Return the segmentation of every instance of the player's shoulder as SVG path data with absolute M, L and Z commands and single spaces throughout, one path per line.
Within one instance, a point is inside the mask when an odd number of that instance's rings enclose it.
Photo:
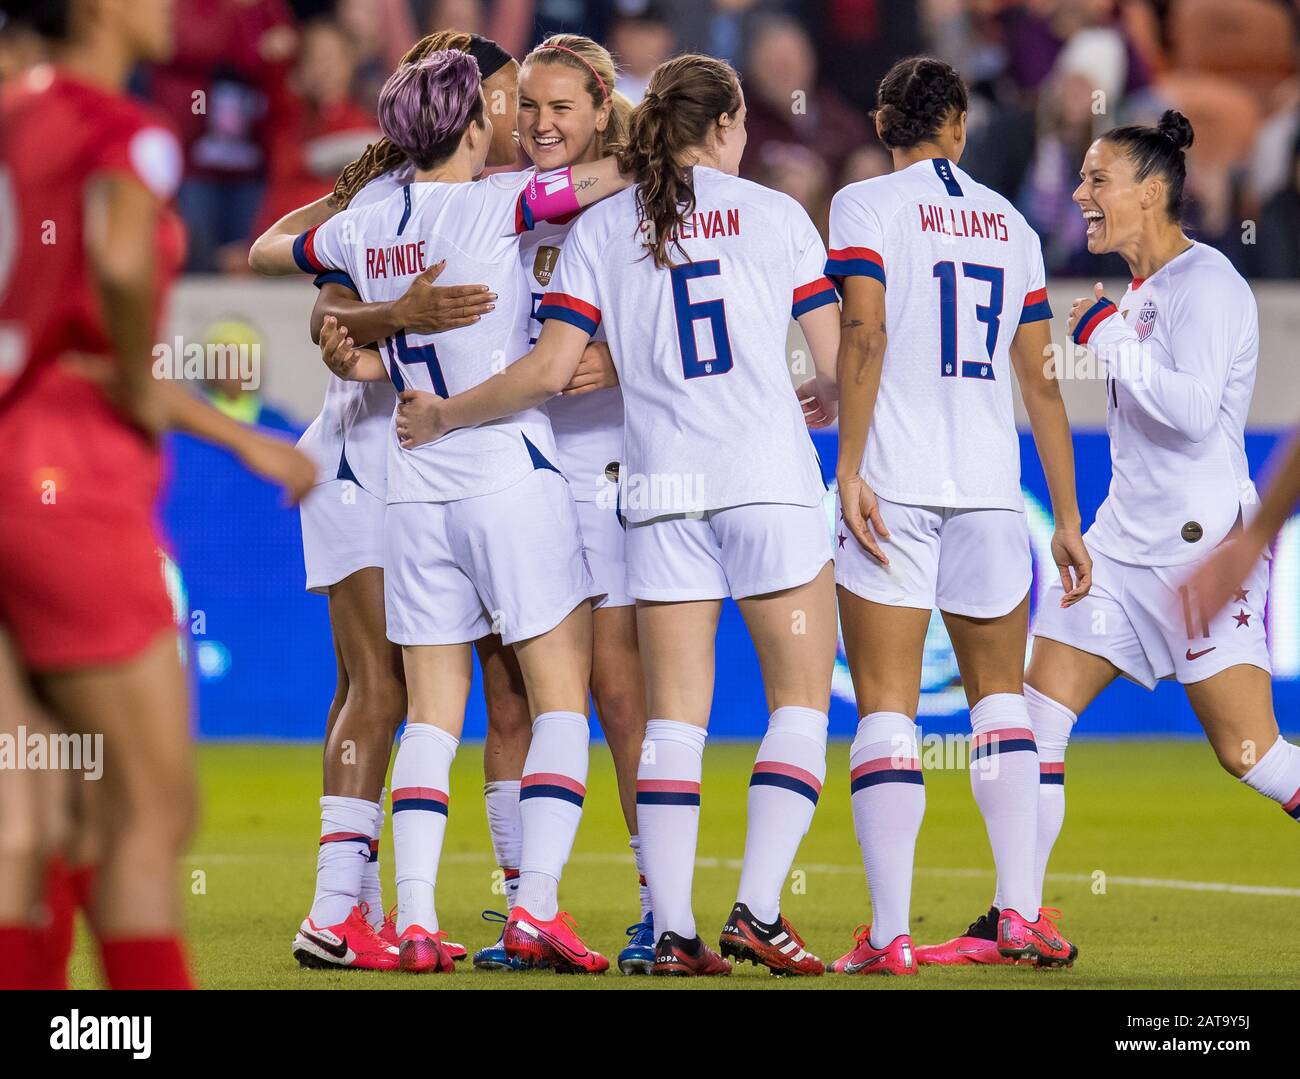
M 1195 241 L 1192 247 L 1169 262 L 1167 268 L 1171 284 L 1176 284 L 1181 291 L 1207 296 L 1227 290 L 1229 294 L 1243 292 L 1250 293 L 1249 284 L 1223 252 L 1209 245 Z
M 836 192 L 831 201 L 832 212 L 850 210 L 857 207 L 864 207 L 873 210 L 881 217 L 886 217 L 913 197 L 915 184 L 912 177 L 907 176 L 902 172 L 895 172 L 856 181 L 846 185 Z
M 583 237 L 606 237 L 612 234 L 624 224 L 632 224 L 629 235 L 633 235 L 639 215 L 636 199 L 635 187 L 631 186 L 586 207 L 574 219 L 568 235 Z

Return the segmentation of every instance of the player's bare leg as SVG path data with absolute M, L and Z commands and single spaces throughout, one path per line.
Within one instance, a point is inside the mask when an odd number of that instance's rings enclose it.
M 179 944 L 182 920 L 181 897 L 177 887 L 177 863 L 194 827 L 197 804 L 185 679 L 178 657 L 174 632 L 164 632 L 136 656 L 120 664 L 40 675 L 37 687 L 61 725 L 77 734 L 103 735 L 102 819 L 105 848 L 96 881 L 92 914 L 110 984 L 123 987 L 180 987 L 190 984 Z
M 836 972 L 908 974 L 916 970 L 910 933 L 909 916 L 915 845 L 926 806 L 914 723 L 921 685 L 924 642 L 932 611 L 870 602 L 841 587 L 838 591 L 841 624 L 860 720 L 851 749 L 851 794 L 855 829 L 862 852 L 872 903 L 872 924 L 858 930 L 854 947 L 831 966 Z
M 811 581 L 792 589 L 738 600 L 761 664 L 770 719 L 757 755 L 748 794 L 747 832 L 737 901 L 722 931 L 721 954 L 765 966 L 777 974 L 817 975 L 825 972 L 823 961 L 806 950 L 800 937 L 780 911 L 781 893 L 800 844 L 810 825 L 825 777 L 827 715 L 836 650 L 837 620 L 833 565 L 828 561 Z
M 366 969 L 392 969 L 397 961 L 390 944 L 375 935 L 385 927 L 378 857 L 384 814 L 382 794 L 395 734 L 406 712 L 406 690 L 400 650 L 386 639 L 383 570 L 367 566 L 329 587 L 328 600 L 337 666 L 336 692 L 329 712 L 323 756 L 323 792 L 315 890 L 311 910 L 295 936 L 292 952 L 301 964 L 314 967 L 354 966 Z
M 702 759 L 713 697 L 715 670 L 715 639 L 721 608 L 720 599 L 670 603 L 636 602 L 637 628 L 646 685 L 648 721 L 638 769 L 636 798 L 638 829 L 656 923 L 656 960 L 652 973 L 664 975 L 713 975 L 730 973 L 730 964 L 711 951 L 699 937 L 692 908 L 692 883 L 698 832 Z
M 522 852 L 522 827 L 519 798 L 521 777 L 533 733 L 526 688 L 513 647 L 502 644 L 500 637 L 492 633 L 475 642 L 481 670 L 487 722 L 484 750 L 484 799 L 492 845 L 507 909 L 505 916 L 493 911 L 484 911 L 484 919 L 504 924 L 515 903 L 519 884 L 519 868 Z M 513 970 L 519 967 L 505 953 L 501 931 L 496 942 L 475 952 L 474 967 L 489 970 Z
M 41 981 L 42 944 L 39 923 L 46 864 L 55 850 L 55 838 L 46 826 L 46 804 L 60 793 L 66 778 L 50 770 L 7 768 L 0 772 L 0 942 L 0 986 L 7 989 L 35 988 Z M 30 693 L 27 680 L 6 635 L 0 631 L 0 733 L 18 745 L 26 734 L 48 735 L 52 731 Z
M 1205 680 L 1185 685 L 1188 697 L 1224 769 L 1261 794 L 1279 803 L 1292 819 L 1300 820 L 1300 747 L 1280 736 L 1273 708 L 1271 678 L 1267 671 L 1251 664 L 1236 664 Z
M 504 942 L 507 954 L 527 967 L 545 967 L 572 973 L 602 973 L 610 965 L 602 955 L 585 947 L 568 915 L 559 908 L 558 885 L 577 833 L 585 797 L 589 754 L 588 698 L 591 669 L 592 627 L 590 602 L 582 601 L 551 631 L 514 643 L 533 715 L 532 736 L 520 786 L 522 849 L 518 897 L 505 929 Z

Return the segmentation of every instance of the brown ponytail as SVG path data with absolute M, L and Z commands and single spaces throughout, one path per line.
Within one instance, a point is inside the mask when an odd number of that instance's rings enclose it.
M 370 144 L 360 156 L 344 168 L 337 179 L 330 201 L 338 208 L 346 208 L 354 196 L 371 181 L 406 163 L 408 156 L 386 137 L 381 137 L 377 142 Z M 398 65 L 399 69 L 424 59 L 433 52 L 449 50 L 468 52 L 473 41 L 469 33 L 457 31 L 439 31 L 421 38 L 403 55 Z
M 636 177 L 636 196 L 648 253 L 660 268 L 674 265 L 667 254 L 670 242 L 683 252 L 676 235 L 682 222 L 696 207 L 690 168 L 682 163 L 706 146 L 721 116 L 734 117 L 742 106 L 738 75 L 727 62 L 698 54 L 686 54 L 662 63 L 653 73 L 643 101 L 632 110 L 626 144 L 618 154 L 620 169 Z

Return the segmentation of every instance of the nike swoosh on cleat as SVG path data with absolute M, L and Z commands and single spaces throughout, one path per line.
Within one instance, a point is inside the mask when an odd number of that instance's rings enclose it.
M 848 974 L 854 974 L 876 963 L 883 961 L 887 957 L 883 954 L 869 958 L 858 964 L 851 963 L 847 964 L 844 972 Z
M 338 959 L 342 960 L 347 957 L 349 950 L 346 937 L 341 938 L 340 943 L 336 945 L 330 943 L 308 932 L 300 930 L 304 938 L 327 953 Z
M 1210 646 L 1212 647 L 1200 651 L 1194 652 L 1190 649 L 1186 651 L 1185 656 L 1186 660 L 1193 661 L 1215 650 L 1218 646 Z

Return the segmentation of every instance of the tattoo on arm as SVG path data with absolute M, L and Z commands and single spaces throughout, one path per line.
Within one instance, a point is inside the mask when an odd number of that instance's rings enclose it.
M 587 188 L 597 183 L 599 178 L 591 176 L 577 181 L 573 184 L 573 190 L 576 192 Z
M 851 329 L 860 327 L 864 325 L 863 320 L 852 319 L 848 319 L 841 322 L 841 329 Z

